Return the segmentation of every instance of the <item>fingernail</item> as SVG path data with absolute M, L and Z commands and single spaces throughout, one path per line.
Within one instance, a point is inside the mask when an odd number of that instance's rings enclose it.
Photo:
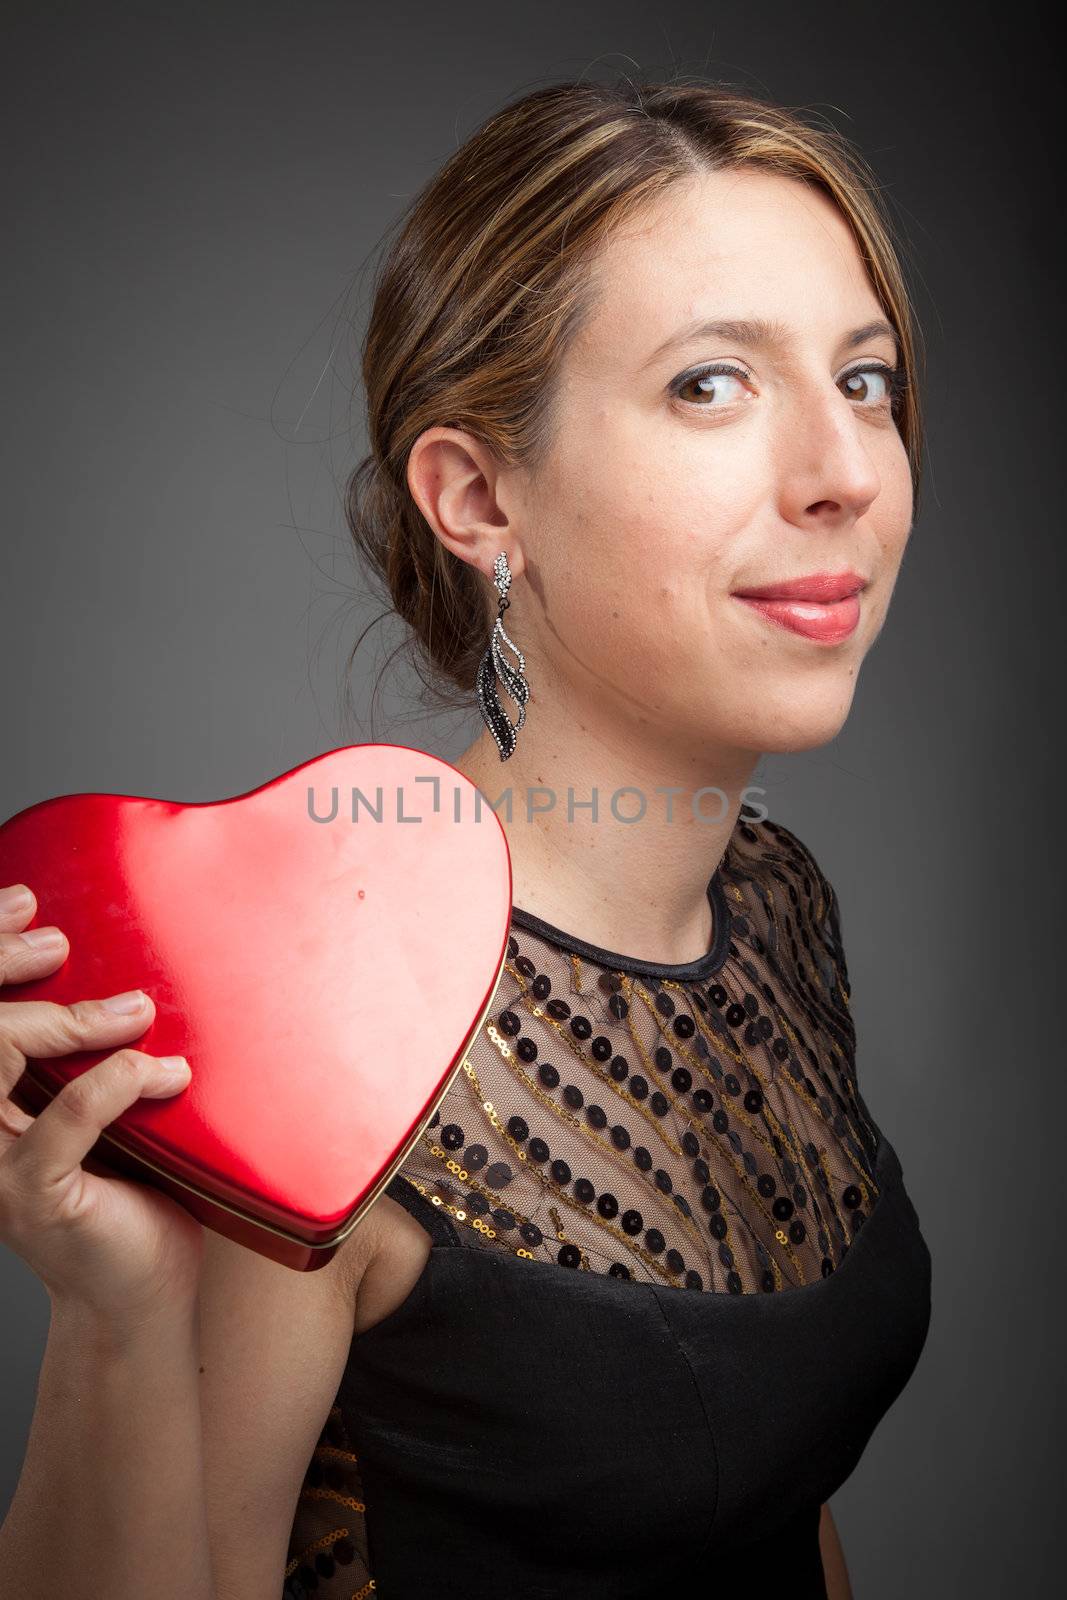
M 16 885 L 0 890 L 0 913 L 4 914 L 16 912 L 31 904 L 32 896 L 25 885 Z
M 187 1060 L 184 1056 L 176 1055 L 174 1056 L 163 1056 L 158 1058 L 161 1065 L 170 1072 L 187 1072 L 191 1071 Z
M 105 998 L 100 1002 L 102 1006 L 110 1011 L 120 1014 L 132 1014 L 143 1008 L 146 998 L 142 990 L 136 989 Z
M 18 936 L 32 948 L 41 948 L 60 944 L 63 940 L 63 935 L 57 927 L 44 927 L 22 931 Z

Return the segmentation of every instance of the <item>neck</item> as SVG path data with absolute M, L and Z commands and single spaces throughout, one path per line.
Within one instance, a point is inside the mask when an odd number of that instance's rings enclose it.
M 512 757 L 503 763 L 492 737 L 485 732 L 452 764 L 478 787 L 496 812 L 507 837 L 512 864 L 513 904 L 557 927 L 610 951 L 673 965 L 700 958 L 710 947 L 713 921 L 706 890 L 736 824 L 744 790 L 758 759 L 750 750 L 685 749 L 624 733 L 618 726 L 606 731 L 582 725 L 562 707 L 532 703 Z

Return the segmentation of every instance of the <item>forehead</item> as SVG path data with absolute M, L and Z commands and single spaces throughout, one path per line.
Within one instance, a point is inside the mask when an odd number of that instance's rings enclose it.
M 879 314 L 880 308 L 848 224 L 829 197 L 795 179 L 748 168 L 698 174 L 678 182 L 614 232 L 591 265 L 593 308 L 574 346 L 577 357 L 613 353 L 620 362 L 636 362 L 682 325 L 703 318 L 763 317 L 785 323 L 798 342 L 835 342 L 844 330 Z

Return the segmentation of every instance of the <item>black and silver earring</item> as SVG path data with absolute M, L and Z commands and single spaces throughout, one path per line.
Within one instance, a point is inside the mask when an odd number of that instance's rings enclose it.
M 503 629 L 502 616 L 510 604 L 508 596 L 512 578 L 505 552 L 501 551 L 494 564 L 494 582 L 499 595 L 499 608 L 489 643 L 479 667 L 476 682 L 476 691 L 481 715 L 497 745 L 502 763 L 514 753 L 518 731 L 524 726 L 530 690 L 525 677 L 525 658 Z M 513 725 L 501 704 L 497 691 L 497 678 L 518 708 L 518 718 Z M 517 664 L 510 663 L 503 654 L 503 646 L 513 652 Z

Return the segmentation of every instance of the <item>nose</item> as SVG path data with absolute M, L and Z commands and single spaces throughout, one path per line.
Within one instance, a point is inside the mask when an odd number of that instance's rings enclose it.
M 808 384 L 782 416 L 782 436 L 779 442 L 781 515 L 797 526 L 823 527 L 852 524 L 868 510 L 880 491 L 882 481 L 864 436 L 864 426 L 853 405 L 834 384 L 827 393 L 825 379 L 818 387 Z

